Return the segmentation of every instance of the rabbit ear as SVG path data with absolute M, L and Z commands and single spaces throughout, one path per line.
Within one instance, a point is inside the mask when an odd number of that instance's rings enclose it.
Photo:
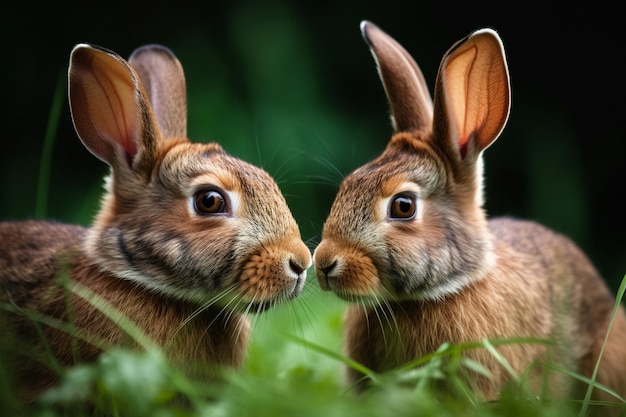
M 426 128 L 430 131 L 433 115 L 433 105 L 428 88 L 423 75 L 415 61 L 401 45 L 371 22 L 363 21 L 361 25 L 362 34 L 370 49 L 377 63 L 379 75 L 383 83 L 391 110 L 395 132 L 403 131 L 420 130 Z
M 435 120 L 434 125 L 435 137 L 450 141 L 454 148 L 458 149 L 461 158 L 465 158 L 470 150 L 477 155 L 495 141 L 503 129 L 508 118 L 510 107 L 510 91 L 508 71 L 502 43 L 496 32 L 490 29 L 481 29 L 471 34 L 451 47 L 442 60 L 435 87 Z
M 137 75 L 126 61 L 113 52 L 103 48 L 85 44 L 79 44 L 72 50 L 69 71 L 69 96 L 72 119 L 76 130 L 82 142 L 92 153 L 115 169 L 127 168 L 142 169 L 149 173 L 161 134 L 142 86 Z
M 183 68 L 179 61 L 169 49 L 160 45 L 146 45 L 135 50 L 131 55 L 128 61 L 131 66 L 136 70 L 147 93 L 162 131 L 165 138 L 185 138 L 187 134 L 187 107 L 185 78 Z

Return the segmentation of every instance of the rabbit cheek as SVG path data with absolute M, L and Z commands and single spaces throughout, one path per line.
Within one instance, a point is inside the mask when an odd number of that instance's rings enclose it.
M 347 292 L 351 295 L 364 296 L 371 296 L 376 295 L 378 286 L 380 282 L 376 268 L 370 258 L 359 251 L 355 251 L 347 255 L 344 260 L 345 265 L 342 279 L 339 281 L 342 287 L 340 291 Z

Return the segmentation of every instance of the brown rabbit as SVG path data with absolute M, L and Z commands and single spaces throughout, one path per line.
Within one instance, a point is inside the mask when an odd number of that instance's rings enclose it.
M 432 101 L 420 69 L 404 48 L 373 24 L 363 21 L 361 29 L 377 63 L 391 109 L 395 133 L 381 155 L 344 178 L 324 226 L 322 240 L 313 255 L 319 286 L 352 303 L 345 316 L 347 354 L 375 372 L 390 370 L 438 349 L 444 342 L 459 343 L 498 338 L 528 337 L 554 340 L 554 346 L 538 343 L 504 345 L 497 349 L 520 376 L 533 361 L 548 361 L 548 355 L 558 364 L 590 377 L 606 334 L 615 299 L 586 256 L 570 240 L 535 223 L 507 218 L 487 220 L 483 210 L 481 153 L 496 140 L 508 119 L 510 99 L 508 70 L 501 41 L 494 30 L 480 29 L 452 46 L 441 61 Z M 625 397 L 626 393 L 626 317 L 619 309 L 596 379 Z M 492 374 L 491 378 L 476 376 L 477 386 L 484 399 L 496 399 L 510 375 L 485 348 L 465 351 L 466 356 L 483 364 Z M 550 383 L 551 394 L 561 397 L 570 395 L 573 378 L 552 371 Z M 543 382 L 539 366 L 532 373 L 528 385 L 537 392 Z M 363 388 L 362 375 L 349 368 L 349 380 Z
M 82 43 L 73 48 L 69 70 L 69 96 L 73 122 L 81 141 L 92 153 L 112 167 L 101 208 L 91 228 L 40 221 L 6 222 L 0 224 L 0 300 L 4 307 L 3 324 L 10 327 L 10 335 L 25 346 L 37 345 L 18 360 L 24 397 L 29 401 L 54 381 L 56 374 L 48 366 L 36 366 L 37 361 L 45 359 L 45 345 L 62 366 L 95 359 L 103 347 L 122 344 L 132 345 L 131 338 L 85 296 L 70 288 L 84 288 L 110 305 L 136 325 L 176 362 L 231 367 L 241 366 L 245 354 L 249 325 L 246 316 L 299 295 L 312 259 L 278 186 L 267 172 L 231 156 L 215 143 L 191 143 L 186 137 L 186 98 L 184 72 L 177 58 L 166 47 L 150 45 L 137 49 L 127 62 L 112 51 Z M 74 332 L 56 328 L 59 322 L 73 325 Z M 43 338 L 38 338 L 37 327 L 43 330 Z

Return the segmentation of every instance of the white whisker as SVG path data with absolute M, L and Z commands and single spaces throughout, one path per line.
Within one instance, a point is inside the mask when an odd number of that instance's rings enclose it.
M 238 342 L 241 335 L 244 331 L 246 329 L 244 329 L 248 321 L 249 312 L 252 305 L 252 303 L 248 303 L 242 314 L 242 318 L 237 325 L 235 331 L 236 335 L 235 336 L 235 341 Z M 229 319 L 232 315 L 232 311 L 229 317 Z
M 214 305 L 220 300 L 227 296 L 237 286 L 234 284 L 230 287 L 225 289 L 211 298 L 200 306 L 195 310 L 187 317 L 183 321 L 174 332 L 172 336 L 174 336 L 185 326 L 192 320 L 206 310 Z
M 388 342 L 383 321 L 380 312 L 379 314 L 380 301 L 377 299 L 370 301 L 371 306 L 371 310 L 375 313 L 378 323 L 380 327 L 384 345 L 387 348 L 389 348 Z M 389 323 L 388 318 L 384 312 L 382 312 L 385 318 L 385 322 Z

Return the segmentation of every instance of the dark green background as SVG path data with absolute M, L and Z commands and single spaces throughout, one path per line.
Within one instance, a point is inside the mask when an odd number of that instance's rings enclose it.
M 475 29 L 489 25 L 501 34 L 508 56 L 513 92 L 510 122 L 498 141 L 486 153 L 486 207 L 490 215 L 510 214 L 535 219 L 574 238 L 589 254 L 614 289 L 626 271 L 626 223 L 624 219 L 624 157 L 626 149 L 624 129 L 624 18 L 616 3 L 591 2 L 558 6 L 551 3 L 418 2 L 380 1 L 295 2 L 277 1 L 186 2 L 81 2 L 11 3 L 2 12 L 2 151 L 0 155 L 0 219 L 18 219 L 35 216 L 36 194 L 42 145 L 58 79 L 63 82 L 72 45 L 82 42 L 97 43 L 127 57 L 134 48 L 146 43 L 161 43 L 175 51 L 186 70 L 189 100 L 189 135 L 194 141 L 218 140 L 230 153 L 265 168 L 277 179 L 310 247 L 315 247 L 339 182 L 345 174 L 380 153 L 391 133 L 385 96 L 369 52 L 360 35 L 359 22 L 364 18 L 376 23 L 403 44 L 420 65 L 431 87 L 442 55 L 451 44 Z M 106 166 L 89 154 L 76 137 L 71 124 L 67 99 L 63 98 L 51 169 L 46 217 L 87 225 L 95 212 Z

